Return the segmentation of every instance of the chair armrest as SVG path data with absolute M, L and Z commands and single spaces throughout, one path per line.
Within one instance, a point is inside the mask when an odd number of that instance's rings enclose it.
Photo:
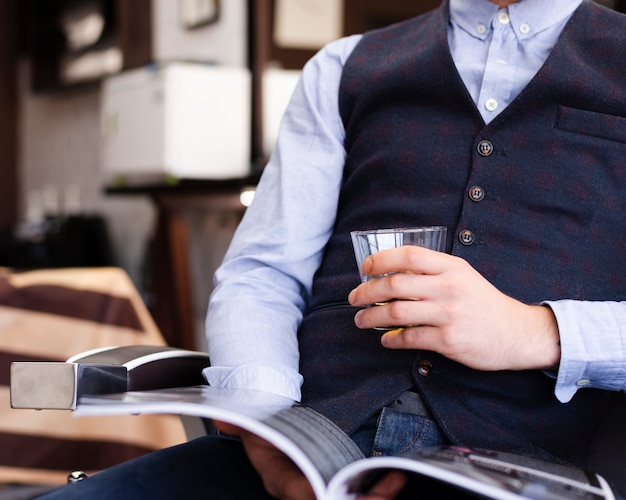
M 92 395 L 116 393 L 132 390 L 147 390 L 198 385 L 206 384 L 201 371 L 210 364 L 208 354 L 200 352 L 160 346 L 127 346 L 100 349 L 79 354 L 63 362 L 14 362 L 11 366 L 10 393 L 12 408 L 29 409 L 75 409 L 80 397 L 88 394 Z

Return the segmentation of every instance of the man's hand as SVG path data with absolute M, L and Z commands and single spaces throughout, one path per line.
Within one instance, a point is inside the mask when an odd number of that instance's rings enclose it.
M 385 333 L 380 342 L 389 349 L 415 349 L 435 351 L 469 367 L 481 370 L 555 369 L 560 359 L 559 332 L 553 313 L 548 307 L 524 304 L 501 293 L 463 259 L 417 246 L 403 246 L 398 248 L 379 252 L 369 257 L 363 264 L 363 273 L 372 275 L 393 274 L 362 283 L 349 294 L 349 302 L 355 306 L 389 302 L 383 305 L 362 309 L 354 316 L 357 327 L 365 329 L 381 326 L 411 325 Z
M 391 500 L 395 499 L 407 482 L 406 476 L 401 472 L 395 471 L 391 471 L 384 476 L 368 493 L 358 495 L 358 500 Z
M 281 500 L 315 500 L 315 496 L 309 482 L 294 463 L 284 454 L 268 442 L 255 435 L 236 426 L 222 422 L 214 421 L 215 427 L 225 434 L 239 437 L 242 441 L 249 459 L 261 477 L 267 492 Z M 358 497 L 366 500 L 391 500 L 395 498 L 406 482 L 405 474 L 392 472 L 383 477 L 369 492 Z
M 257 436 L 238 427 L 226 423 L 214 421 L 215 427 L 225 434 L 241 437 L 242 441 L 248 457 L 252 464 L 259 474 L 268 493 L 282 500 L 315 500 L 315 496 L 308 481 L 295 464 L 283 453 L 271 444 Z

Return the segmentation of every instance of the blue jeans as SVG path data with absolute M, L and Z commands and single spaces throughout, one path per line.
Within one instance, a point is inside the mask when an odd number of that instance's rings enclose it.
M 79 482 L 56 490 L 40 498 L 47 500 L 70 499 L 110 500 L 141 499 L 161 500 L 182 498 L 189 500 L 198 498 L 215 500 L 252 499 L 264 500 L 274 498 L 265 492 L 260 478 L 249 462 L 239 440 L 218 436 L 207 436 L 170 448 L 160 450 L 113 467 Z M 367 456 L 397 453 L 420 447 L 444 444 L 446 440 L 435 422 L 425 418 L 385 407 L 380 415 L 369 420 L 352 436 Z
M 366 456 L 381 456 L 396 455 L 425 447 L 438 446 L 450 443 L 436 422 L 429 418 L 415 415 L 390 408 L 383 408 L 379 416 L 374 417 L 364 424 L 351 436 Z

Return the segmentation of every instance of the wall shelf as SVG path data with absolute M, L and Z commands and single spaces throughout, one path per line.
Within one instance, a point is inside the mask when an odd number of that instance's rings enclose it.
M 32 63 L 32 87 L 34 91 L 51 91 L 96 82 L 106 76 L 149 63 L 152 57 L 151 36 L 151 0 L 26 0 L 27 41 Z

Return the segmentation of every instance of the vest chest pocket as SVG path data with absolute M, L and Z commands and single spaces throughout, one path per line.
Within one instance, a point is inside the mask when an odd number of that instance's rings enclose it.
M 619 142 L 626 144 L 626 117 L 602 113 L 563 106 L 559 106 L 557 114 L 556 128 L 571 132 Z

